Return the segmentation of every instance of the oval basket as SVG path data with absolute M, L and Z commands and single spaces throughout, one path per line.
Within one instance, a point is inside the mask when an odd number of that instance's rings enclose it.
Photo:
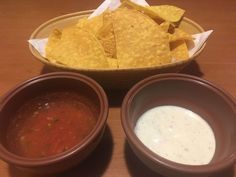
M 111 89 L 125 89 L 129 88 L 134 84 L 144 78 L 151 75 L 163 73 L 173 72 L 177 72 L 179 71 L 198 56 L 204 48 L 206 44 L 203 45 L 190 59 L 160 66 L 147 67 L 139 68 L 115 69 L 94 69 L 74 68 L 63 65 L 57 63 L 53 63 L 49 62 L 46 58 L 42 57 L 34 47 L 29 43 L 29 48 L 32 54 L 40 61 L 46 65 L 52 70 L 59 71 L 61 70 L 66 71 L 72 71 L 81 73 L 91 77 L 101 84 L 104 88 Z M 87 10 L 60 16 L 47 21 L 41 25 L 34 31 L 30 37 L 30 39 L 34 39 L 47 38 L 54 28 L 63 29 L 64 27 L 72 25 L 77 23 L 79 19 L 89 16 L 94 10 Z M 204 32 L 203 28 L 195 22 L 189 19 L 184 17 L 180 24 L 179 28 L 180 28 L 191 34 L 194 34 Z

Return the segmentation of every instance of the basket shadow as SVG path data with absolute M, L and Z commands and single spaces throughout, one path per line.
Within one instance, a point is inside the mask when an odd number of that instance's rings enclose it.
M 82 162 L 73 168 L 68 170 L 67 171 L 56 174 L 37 174 L 31 173 L 24 171 L 22 171 L 13 166 L 10 165 L 8 171 L 9 169 L 9 173 L 10 177 L 76 177 L 81 176 L 98 177 L 102 176 L 106 169 L 111 159 L 113 148 L 113 140 L 111 132 L 108 126 L 106 126 L 106 127 L 103 138 L 94 151 Z
M 123 100 L 125 96 L 128 91 L 129 90 L 109 90 L 105 89 L 105 91 L 107 95 L 110 107 L 121 107 L 122 103 Z
M 181 70 L 179 73 L 193 75 L 199 77 L 204 76 L 204 74 L 201 70 L 200 67 L 196 61 L 195 60 L 193 61 Z
M 45 74 L 53 72 L 58 72 L 63 70 L 61 69 L 57 69 L 57 68 L 46 65 L 43 65 L 43 66 L 41 70 L 41 74 Z

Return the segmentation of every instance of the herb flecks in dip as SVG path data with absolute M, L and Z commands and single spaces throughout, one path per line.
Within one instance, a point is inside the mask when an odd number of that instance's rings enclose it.
M 16 112 L 15 116 L 11 121 L 8 128 L 7 137 L 7 144 L 12 152 L 24 157 L 35 158 L 51 156 L 65 151 L 82 141 L 91 131 L 95 125 L 96 121 L 96 117 L 98 113 L 98 109 L 94 103 L 81 94 L 74 92 L 65 92 L 61 92 L 47 93 L 47 94 L 39 96 L 30 100 L 25 104 L 21 106 L 19 110 Z
M 215 152 L 215 139 L 214 134 L 211 128 L 205 120 L 198 115 L 191 111 L 184 108 L 179 107 L 175 106 L 160 106 L 151 109 L 144 113 L 139 119 L 136 124 L 135 128 L 135 132 L 137 136 L 142 142 L 146 146 L 151 150 L 157 154 L 169 160 L 179 163 L 191 165 L 199 165 L 208 164 L 212 159 Z

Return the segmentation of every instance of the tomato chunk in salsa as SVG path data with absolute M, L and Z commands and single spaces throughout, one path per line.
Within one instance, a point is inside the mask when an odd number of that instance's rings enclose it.
M 7 145 L 11 151 L 23 157 L 36 158 L 45 157 L 57 154 L 63 152 L 79 143 L 91 132 L 95 125 L 97 116 L 99 111 L 98 107 L 90 100 L 81 94 L 74 92 L 57 92 L 44 94 L 30 100 L 25 104 L 21 106 L 9 124 L 6 137 Z

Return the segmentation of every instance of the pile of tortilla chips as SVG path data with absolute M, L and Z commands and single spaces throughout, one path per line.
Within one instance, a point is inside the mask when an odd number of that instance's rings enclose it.
M 186 42 L 189 41 L 193 41 L 191 35 L 178 28 L 178 25 L 183 18 L 184 10 L 174 6 L 165 5 L 155 6 L 140 6 L 128 0 L 124 0 L 119 8 L 113 11 L 106 11 L 100 15 L 92 18 L 91 19 L 85 18 L 79 20 L 78 24 L 66 28 L 61 31 L 56 29 L 50 34 L 46 49 L 46 58 L 51 62 L 58 63 L 75 68 L 94 68 L 98 69 L 113 68 L 137 68 L 163 65 L 181 60 L 185 60 L 189 58 L 188 50 Z

